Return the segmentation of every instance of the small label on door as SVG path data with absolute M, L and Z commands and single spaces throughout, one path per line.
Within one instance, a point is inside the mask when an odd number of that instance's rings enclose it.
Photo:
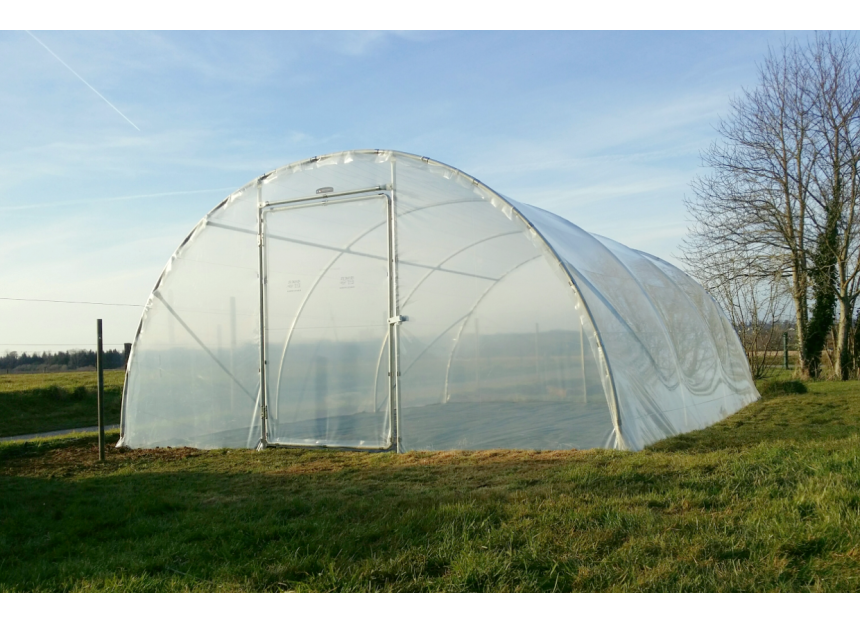
M 301 291 L 301 280 L 287 280 L 287 292 L 297 292 Z
M 340 288 L 343 289 L 350 288 L 354 288 L 354 276 L 341 276 L 340 279 Z

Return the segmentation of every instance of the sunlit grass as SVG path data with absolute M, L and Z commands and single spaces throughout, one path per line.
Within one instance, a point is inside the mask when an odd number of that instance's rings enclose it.
M 59 430 L 97 425 L 97 402 L 96 397 L 97 373 L 90 372 L 75 372 L 20 374 L 0 374 L 0 437 Z M 104 372 L 105 388 L 105 420 L 107 424 L 119 424 L 122 388 L 124 379 L 124 370 L 110 370 Z
M 139 451 L 109 449 L 106 463 L 98 464 L 94 436 L 73 436 L 34 443 L 0 443 L 0 591 L 848 591 L 860 591 L 860 382 L 807 382 L 808 393 L 768 397 L 709 429 L 665 440 L 640 453 L 607 451 L 561 452 L 504 451 L 372 454 L 319 450 L 213 451 L 178 449 Z

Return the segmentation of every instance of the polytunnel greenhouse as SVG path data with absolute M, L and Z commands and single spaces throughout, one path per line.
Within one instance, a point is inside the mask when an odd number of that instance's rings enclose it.
M 720 308 L 693 279 L 667 262 L 584 231 L 561 217 L 502 196 L 467 174 L 433 160 L 393 151 L 347 151 L 291 164 L 266 174 L 239 189 L 205 216 L 172 255 L 146 304 L 132 349 L 123 397 L 120 447 L 190 446 L 199 448 L 288 446 L 337 447 L 373 450 L 640 448 L 663 438 L 711 425 L 758 398 L 740 342 Z

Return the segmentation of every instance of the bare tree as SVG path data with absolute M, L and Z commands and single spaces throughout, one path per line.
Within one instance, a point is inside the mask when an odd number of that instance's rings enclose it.
M 771 51 L 759 70 L 759 85 L 731 101 L 729 116 L 717 125 L 721 140 L 713 143 L 703 154 L 703 162 L 712 172 L 693 181 L 694 198 L 686 202 L 693 223 L 682 250 L 682 257 L 694 273 L 712 258 L 733 253 L 745 258 L 769 258 L 777 267 L 776 273 L 789 277 L 789 293 L 794 304 L 800 368 L 809 374 L 809 354 L 805 351 L 808 317 L 810 188 L 817 158 L 808 141 L 811 112 L 809 73 L 802 52 L 796 43 L 788 43 L 779 52 Z M 718 260 L 714 266 L 726 265 Z
M 771 50 L 759 70 L 759 84 L 731 102 L 730 114 L 717 126 L 720 138 L 703 153 L 703 162 L 711 171 L 693 181 L 694 198 L 686 202 L 693 224 L 684 245 L 682 257 L 695 273 L 704 266 L 731 266 L 717 257 L 731 253 L 747 260 L 766 258 L 775 276 L 788 278 L 788 289 L 794 308 L 800 367 L 804 375 L 816 376 L 821 372 L 820 359 L 837 311 L 835 373 L 846 379 L 851 365 L 850 349 L 852 322 L 860 284 L 860 229 L 858 221 L 860 133 L 860 65 L 855 36 L 823 34 L 802 46 L 795 41 L 786 43 L 779 51 Z M 736 271 L 726 276 L 741 279 Z
M 834 373 L 838 378 L 848 379 L 852 367 L 851 342 L 854 308 L 860 292 L 860 226 L 857 222 L 860 199 L 860 73 L 860 56 L 854 35 L 817 34 L 807 53 L 810 98 L 813 102 L 810 141 L 817 155 L 812 196 L 818 207 L 812 214 L 818 231 L 819 281 L 828 281 L 832 288 L 831 297 L 839 308 L 834 341 Z

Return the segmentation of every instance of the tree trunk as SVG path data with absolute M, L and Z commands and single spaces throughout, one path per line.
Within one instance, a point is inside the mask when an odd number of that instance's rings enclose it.
M 852 320 L 851 298 L 847 296 L 845 292 L 840 292 L 838 299 L 839 319 L 837 329 L 835 351 L 835 374 L 837 379 L 848 380 L 851 368 L 850 339 Z
M 795 276 L 793 281 L 792 296 L 794 302 L 796 315 L 796 340 L 798 356 L 797 369 L 802 377 L 809 378 L 809 359 L 805 349 L 807 332 L 807 320 L 808 316 L 806 286 L 804 279 L 799 271 L 795 270 Z

